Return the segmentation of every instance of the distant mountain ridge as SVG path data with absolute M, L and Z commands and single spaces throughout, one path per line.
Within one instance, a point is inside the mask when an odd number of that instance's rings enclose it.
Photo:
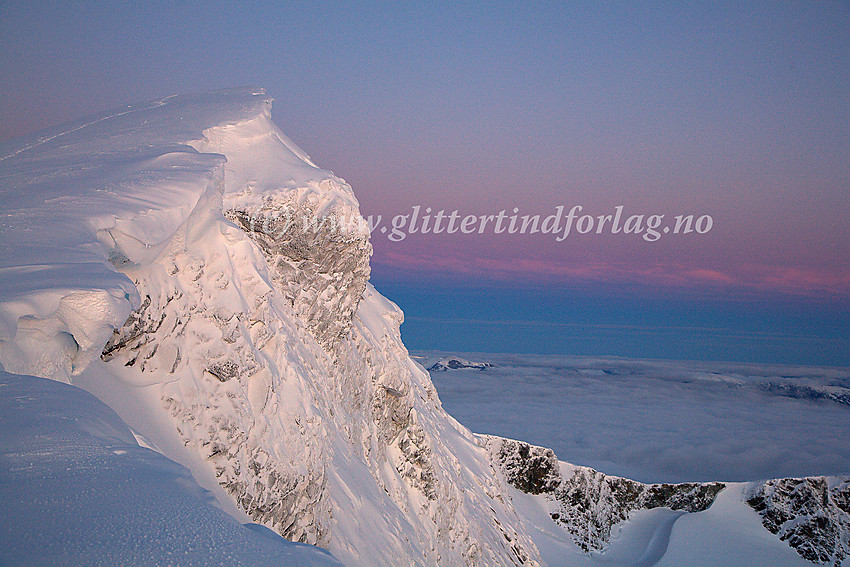
M 493 366 L 489 363 L 483 362 L 474 362 L 455 356 L 450 356 L 442 358 L 426 368 L 429 371 L 436 371 L 440 372 L 444 371 L 462 369 L 474 369 L 483 370 L 488 367 Z

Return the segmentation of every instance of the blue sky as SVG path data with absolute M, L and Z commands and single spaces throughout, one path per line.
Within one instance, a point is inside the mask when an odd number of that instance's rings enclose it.
M 850 48 L 850 6 L 845 2 L 499 3 L 486 7 L 474 4 L 341 3 L 189 3 L 0 2 L 0 141 L 126 103 L 174 94 L 246 85 L 262 85 L 275 97 L 274 120 L 321 165 L 352 183 L 364 213 L 391 218 L 417 205 L 481 216 L 519 208 L 522 214 L 548 214 L 558 206 L 581 205 L 591 215 L 607 214 L 620 204 L 629 214 L 710 215 L 715 222 L 710 233 L 672 236 L 653 243 L 603 233 L 557 242 L 549 235 L 416 235 L 395 244 L 375 235 L 375 280 L 405 290 L 433 274 L 486 297 L 486 288 L 598 290 L 596 302 L 623 288 L 644 290 L 633 295 L 634 310 L 680 294 L 704 297 L 706 318 L 730 295 L 787 312 L 786 294 L 839 311 L 850 293 Z M 598 342 L 616 354 L 633 351 L 634 338 Z M 617 319 L 603 309 L 601 325 Z M 469 326 L 467 336 L 472 341 L 482 331 Z M 418 297 L 411 290 L 397 300 Z M 831 335 L 847 332 L 839 323 Z

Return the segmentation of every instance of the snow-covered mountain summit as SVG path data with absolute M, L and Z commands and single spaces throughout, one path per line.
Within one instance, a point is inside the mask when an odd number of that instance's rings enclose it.
M 426 372 L 411 360 L 400 339 L 401 311 L 368 285 L 370 246 L 351 188 L 341 179 L 317 167 L 270 120 L 271 99 L 260 90 L 242 90 L 154 100 L 71 124 L 3 149 L 0 159 L 3 213 L 0 279 L 0 362 L 6 371 L 51 378 L 84 387 L 114 408 L 142 442 L 185 466 L 233 514 L 266 525 L 292 540 L 322 545 L 348 565 L 438 564 L 536 565 L 538 552 L 504 493 L 507 486 L 471 433 L 443 412 Z

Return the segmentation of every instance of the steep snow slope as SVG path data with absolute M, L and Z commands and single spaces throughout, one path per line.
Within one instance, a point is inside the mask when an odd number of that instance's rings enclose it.
M 187 470 L 151 450 L 140 447 L 131 432 L 112 410 L 85 391 L 50 380 L 0 372 L 0 561 L 4 565 L 214 565 L 340 565 L 328 553 L 313 546 L 291 543 L 257 525 L 242 526 L 220 509 L 210 494 L 199 487 Z
M 348 565 L 536 565 L 539 554 L 505 495 L 507 487 L 471 434 L 443 412 L 426 372 L 410 360 L 399 338 L 400 311 L 368 285 L 370 245 L 350 187 L 331 173 L 318 169 L 270 121 L 270 99 L 261 91 L 239 90 L 155 101 L 106 114 L 43 135 L 0 153 L 4 210 L 3 247 L 0 251 L 0 361 L 6 370 L 42 376 L 81 385 L 108 402 L 146 443 L 183 465 L 235 515 L 241 512 L 290 539 L 325 546 Z

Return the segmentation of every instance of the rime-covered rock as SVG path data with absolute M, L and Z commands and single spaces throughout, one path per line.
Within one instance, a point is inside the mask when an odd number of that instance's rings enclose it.
M 602 550 L 610 540 L 613 528 L 628 519 L 631 511 L 661 507 L 690 512 L 699 512 L 709 508 L 717 495 L 726 485 L 719 483 L 646 484 L 624 478 L 609 476 L 589 468 L 559 462 L 551 449 L 533 446 L 524 442 L 490 436 L 484 438 L 494 464 L 512 486 L 526 493 L 544 495 L 552 504 L 551 518 L 568 532 L 576 544 L 585 551 Z
M 58 129 L 0 157 L 0 169 L 8 183 L 4 202 L 15 204 L 14 222 L 3 226 L 10 243 L 30 246 L 29 256 L 0 248 L 0 282 L 15 293 L 0 294 L 0 362 L 18 371 L 80 384 L 109 402 L 145 440 L 176 461 L 186 463 L 226 507 L 293 540 L 324 546 L 347 565 L 537 565 L 540 554 L 504 493 L 507 488 L 472 435 L 443 411 L 427 373 L 411 360 L 400 339 L 401 312 L 369 285 L 370 235 L 349 184 L 317 166 L 271 122 L 271 99 L 259 90 L 242 89 L 194 96 L 172 97 L 117 110 Z M 47 217 L 53 220 L 51 236 L 30 238 L 25 231 Z M 33 186 L 42 193 L 22 199 Z
M 839 567 L 850 554 L 850 478 L 822 477 L 769 480 L 752 486 L 746 496 L 746 502 L 760 514 L 764 527 L 794 548 L 802 557 L 815 563 Z

